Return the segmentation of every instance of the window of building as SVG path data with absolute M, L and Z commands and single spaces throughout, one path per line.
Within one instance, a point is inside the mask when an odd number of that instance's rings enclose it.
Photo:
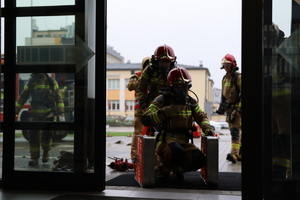
M 126 111 L 134 111 L 134 101 L 132 100 L 126 100 L 125 103 L 125 107 Z
M 108 89 L 120 89 L 120 80 L 118 79 L 108 79 L 108 84 L 107 85 Z
M 120 105 L 119 100 L 108 100 L 108 110 L 113 111 L 119 111 L 120 109 Z
M 127 86 L 129 82 L 129 79 L 127 78 L 125 78 L 125 89 L 127 89 Z

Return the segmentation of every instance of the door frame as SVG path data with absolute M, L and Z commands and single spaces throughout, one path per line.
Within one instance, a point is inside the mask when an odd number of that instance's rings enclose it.
M 16 0 L 5 0 L 5 6 L 2 10 L 2 15 L 5 23 L 10 25 L 5 27 L 4 49 L 5 53 L 5 63 L 2 67 L 5 81 L 4 90 L 5 101 L 4 102 L 4 120 L 1 124 L 3 131 L 3 170 L 1 183 L 4 188 L 11 189 L 22 189 L 73 190 L 94 190 L 101 191 L 105 189 L 105 134 L 100 134 L 105 132 L 105 111 L 103 94 L 105 94 L 105 78 L 101 78 L 106 76 L 106 1 L 75 0 L 75 5 L 67 6 L 25 7 L 16 7 Z M 72 130 L 75 132 L 74 137 L 74 143 L 75 165 L 74 172 L 48 172 L 14 171 L 14 146 L 15 138 L 14 134 L 16 129 L 24 129 L 28 128 L 28 124 L 20 122 L 15 122 L 14 104 L 15 100 L 15 93 L 10 91 L 15 90 L 16 86 L 15 74 L 18 73 L 48 72 L 57 73 L 61 71 L 61 67 L 66 69 L 71 73 L 75 73 L 75 80 L 76 84 L 75 89 L 75 122 L 59 124 L 51 123 L 47 124 L 47 128 L 60 130 Z M 52 65 L 43 65 L 38 68 L 35 66 L 18 66 L 15 59 L 16 45 L 16 17 L 40 16 L 75 15 L 75 35 L 78 35 L 84 42 L 87 37 L 86 32 L 87 18 L 86 5 L 89 3 L 95 3 L 95 17 L 95 50 L 95 66 L 102 66 L 96 68 L 95 98 L 87 98 L 87 87 L 86 83 L 87 75 L 87 64 L 80 71 L 75 72 L 74 66 L 69 65 L 56 67 Z M 86 154 L 88 146 L 94 146 L 94 173 L 86 173 Z M 88 124 L 89 128 L 84 118 L 91 109 L 93 119 Z M 33 123 L 29 125 L 31 129 L 39 129 L 45 126 L 41 123 Z M 92 141 L 87 138 L 87 134 L 92 134 Z

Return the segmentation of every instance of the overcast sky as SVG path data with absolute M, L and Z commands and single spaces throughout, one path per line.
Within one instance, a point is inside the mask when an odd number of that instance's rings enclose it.
M 107 44 L 111 46 L 124 57 L 125 62 L 140 63 L 144 57 L 152 55 L 157 47 L 161 45 L 166 44 L 172 47 L 177 57 L 178 65 L 182 64 L 198 66 L 202 60 L 204 67 L 208 68 L 211 74 L 211 78 L 214 82 L 214 87 L 221 88 L 221 80 L 226 71 L 220 69 L 220 60 L 228 53 L 233 54 L 236 58 L 238 65 L 241 68 L 241 0 L 217 0 L 213 1 L 201 0 L 188 0 L 184 1 L 180 0 L 107 0 Z M 191 77 L 195 79 L 198 77 Z
M 111 46 L 124 57 L 125 62 L 140 63 L 143 58 L 147 56 L 151 56 L 156 48 L 161 45 L 166 44 L 173 48 L 177 57 L 178 66 L 181 64 L 199 66 L 201 60 L 204 67 L 208 68 L 211 74 L 211 78 L 214 82 L 214 87 L 221 88 L 221 80 L 226 71 L 220 69 L 220 61 L 225 54 L 230 53 L 235 56 L 241 72 L 241 0 L 214 0 L 214 1 L 202 0 L 107 0 L 107 44 Z M 290 13 L 291 7 L 285 0 L 273 0 L 275 8 L 273 14 L 274 22 L 289 36 Z M 40 30 L 47 29 L 57 29 L 71 24 L 75 20 L 70 17 L 54 17 L 54 20 L 46 20 L 50 17 L 35 17 Z M 17 29 L 21 29 L 19 25 L 26 27 L 19 31 L 17 37 L 18 45 L 24 45 L 25 37 L 30 37 L 30 17 L 27 17 L 26 22 L 19 19 Z M 18 0 L 18 5 L 31 5 L 48 4 L 56 5 L 63 3 L 73 4 L 75 0 L 53 0 L 49 1 L 45 0 Z M 194 79 L 198 77 L 191 77 Z

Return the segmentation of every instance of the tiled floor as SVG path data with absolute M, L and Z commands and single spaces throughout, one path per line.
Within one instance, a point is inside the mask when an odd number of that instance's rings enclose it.
M 228 191 L 206 190 L 194 190 L 184 189 L 180 190 L 176 189 L 145 188 L 137 187 L 111 186 L 107 186 L 103 192 L 80 192 L 79 195 L 88 195 L 99 196 L 99 200 L 103 196 L 117 196 L 128 197 L 128 199 L 137 198 L 167 199 L 173 199 L 214 200 L 241 200 L 241 191 Z M 70 192 L 36 191 L 8 191 L 0 190 L 0 200 L 49 200 L 61 194 L 67 193 L 70 194 L 79 194 L 75 192 Z M 228 152 L 230 152 L 230 135 L 228 129 L 226 129 L 221 131 L 219 139 L 219 172 L 241 172 L 241 162 L 233 164 L 225 159 Z M 129 158 L 130 145 L 131 141 L 131 137 L 107 137 L 107 156 L 106 165 L 113 161 L 110 157 Z M 109 180 L 125 172 L 114 171 L 107 166 L 106 171 L 106 180 Z M 193 143 L 200 146 L 200 139 L 195 138 Z

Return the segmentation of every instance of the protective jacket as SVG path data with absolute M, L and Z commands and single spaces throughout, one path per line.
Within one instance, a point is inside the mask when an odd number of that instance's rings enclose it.
M 127 87 L 129 91 L 134 91 L 134 105 L 135 115 L 142 115 L 142 113 L 140 107 L 139 101 L 137 95 L 136 89 L 138 84 L 138 80 L 140 77 L 142 73 L 141 72 L 137 72 L 131 76 L 128 83 Z
M 143 109 L 147 108 L 154 99 L 161 93 L 160 91 L 167 88 L 167 74 L 160 74 L 156 68 L 150 65 L 145 68 L 145 69 L 142 74 L 142 75 L 139 79 L 137 90 L 137 94 L 141 108 Z
M 196 102 L 197 101 L 189 96 L 189 101 L 191 105 L 186 104 L 186 105 L 177 105 L 178 110 L 176 110 L 173 118 L 169 119 L 165 116 L 161 110 L 165 106 L 171 105 L 175 105 L 178 103 L 170 95 L 159 95 L 151 104 L 148 109 L 144 114 L 142 119 L 142 123 L 146 126 L 151 126 L 159 124 L 163 124 L 166 131 L 171 132 L 179 130 L 179 129 L 188 132 L 192 126 L 194 120 L 200 125 L 204 133 L 207 129 L 211 129 L 207 115 L 204 111 L 202 111 Z
M 44 74 L 41 78 L 30 78 L 16 102 L 16 108 L 15 112 L 18 114 L 22 107 L 31 95 L 31 100 L 30 104 L 31 104 L 29 111 L 31 115 L 38 116 L 44 116 L 49 113 L 53 112 L 53 114 L 60 114 L 64 113 L 64 105 L 60 90 L 56 81 L 49 77 Z
M 205 133 L 206 131 L 211 129 L 206 113 L 199 108 L 195 99 L 189 97 L 188 102 L 192 105 L 180 105 L 169 95 L 160 95 L 153 100 L 147 111 L 143 114 L 142 121 L 143 125 L 147 126 L 151 126 L 162 123 L 163 129 L 157 137 L 156 152 L 160 159 L 159 170 L 159 175 L 172 171 L 176 173 L 183 173 L 189 171 L 195 171 L 205 165 L 205 157 L 198 147 L 188 141 L 191 137 L 190 130 L 194 120 L 198 123 Z M 163 110 L 164 106 L 174 106 L 172 119 L 167 117 Z
M 231 109 L 233 108 L 240 111 L 242 110 L 241 105 L 241 91 L 242 87 L 241 80 L 241 75 L 236 75 L 239 74 L 235 71 L 233 71 L 228 73 L 223 77 L 222 86 L 222 95 L 225 99 L 226 104 L 230 106 L 231 107 L 226 107 Z M 235 87 L 237 86 L 238 88 Z

